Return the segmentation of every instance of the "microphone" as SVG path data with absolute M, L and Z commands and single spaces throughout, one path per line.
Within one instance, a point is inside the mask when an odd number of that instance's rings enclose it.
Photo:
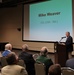
M 62 39 L 67 37 L 65 35 L 63 38 L 62 36 L 59 42 L 60 45 Z
M 62 39 L 67 37 L 65 36 L 60 38 L 62 38 Z

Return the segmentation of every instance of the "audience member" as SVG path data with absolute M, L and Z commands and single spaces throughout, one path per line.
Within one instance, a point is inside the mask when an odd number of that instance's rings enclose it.
M 48 72 L 48 75 L 61 75 L 61 66 L 58 64 L 53 64 L 55 65 L 51 65 Z
M 8 54 L 6 58 L 8 65 L 3 67 L 1 70 L 1 75 L 28 75 L 27 72 L 24 67 L 17 65 L 16 66 L 18 59 L 15 53 L 11 52 L 12 53 Z
M 11 54 L 12 47 L 13 46 L 9 43 L 5 45 L 5 50 L 2 54 L 3 57 L 4 55 L 4 57 L 8 55 L 10 52 Z
M 52 64 L 53 66 L 53 63 L 51 59 L 46 57 L 48 56 L 47 55 L 48 51 L 47 47 L 42 47 L 40 52 L 40 56 L 36 59 L 36 62 L 39 62 L 44 63 L 44 64 L 46 68 L 45 67 L 46 75 L 48 75 L 48 69 Z
M 32 54 L 28 53 L 28 51 L 29 49 L 27 44 L 24 44 L 22 47 L 22 51 L 19 56 L 20 59 L 24 60 L 25 66 L 26 64 L 26 69 L 28 73 L 28 75 L 35 75 L 35 69 L 34 65 L 35 61 L 32 56 Z
M 71 56 L 72 54 L 72 58 L 68 59 L 66 62 L 66 67 L 70 67 L 70 68 L 74 69 L 74 51 L 72 51 Z

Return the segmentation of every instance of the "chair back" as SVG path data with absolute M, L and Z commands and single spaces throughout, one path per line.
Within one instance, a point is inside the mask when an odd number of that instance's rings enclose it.
M 0 51 L 0 57 L 2 57 L 2 53 Z
M 74 75 L 74 69 L 68 68 L 67 69 L 63 69 L 62 71 L 62 75 Z
M 39 56 L 39 54 L 35 53 L 37 54 L 33 54 L 33 57 L 35 61 L 36 61 L 36 60 Z
M 45 75 L 45 68 L 44 64 L 40 63 L 35 63 L 35 71 L 36 75 Z
M 0 57 L 1 59 L 1 66 L 3 67 L 7 65 L 8 65 L 8 64 L 5 57 Z

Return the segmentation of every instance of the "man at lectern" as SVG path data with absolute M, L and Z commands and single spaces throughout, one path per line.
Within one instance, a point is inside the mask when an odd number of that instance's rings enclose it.
M 73 50 L 73 39 L 70 35 L 70 32 L 66 32 L 66 36 L 67 38 L 65 43 L 66 47 L 66 49 L 68 56 L 67 54 L 68 58 L 66 59 L 71 58 L 71 53 Z

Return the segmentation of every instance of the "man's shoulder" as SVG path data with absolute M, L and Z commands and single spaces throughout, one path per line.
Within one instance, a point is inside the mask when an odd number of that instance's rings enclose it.
M 4 73 L 4 71 L 8 71 L 9 69 L 9 71 L 14 70 L 14 72 L 17 71 L 25 70 L 25 68 L 19 65 L 8 65 L 4 67 L 1 69 Z
M 45 60 L 47 61 L 51 61 L 51 59 L 46 57 Z
M 7 52 L 11 52 L 9 50 L 5 50 L 4 52 L 3 50 L 3 53 Z
M 32 54 L 27 52 L 28 57 L 29 56 L 32 56 Z
M 3 50 L 2 56 L 5 56 L 9 54 L 11 52 L 7 50 L 5 50 L 4 52 Z
M 19 65 L 14 65 L 13 67 L 16 68 L 23 69 L 25 68 Z
M 69 59 L 65 62 L 73 62 L 74 60 L 74 58 L 70 58 L 72 59 Z
M 31 54 L 27 52 L 22 52 L 21 55 L 27 57 L 32 57 L 32 54 Z
M 72 36 L 69 36 L 69 39 L 73 39 Z

